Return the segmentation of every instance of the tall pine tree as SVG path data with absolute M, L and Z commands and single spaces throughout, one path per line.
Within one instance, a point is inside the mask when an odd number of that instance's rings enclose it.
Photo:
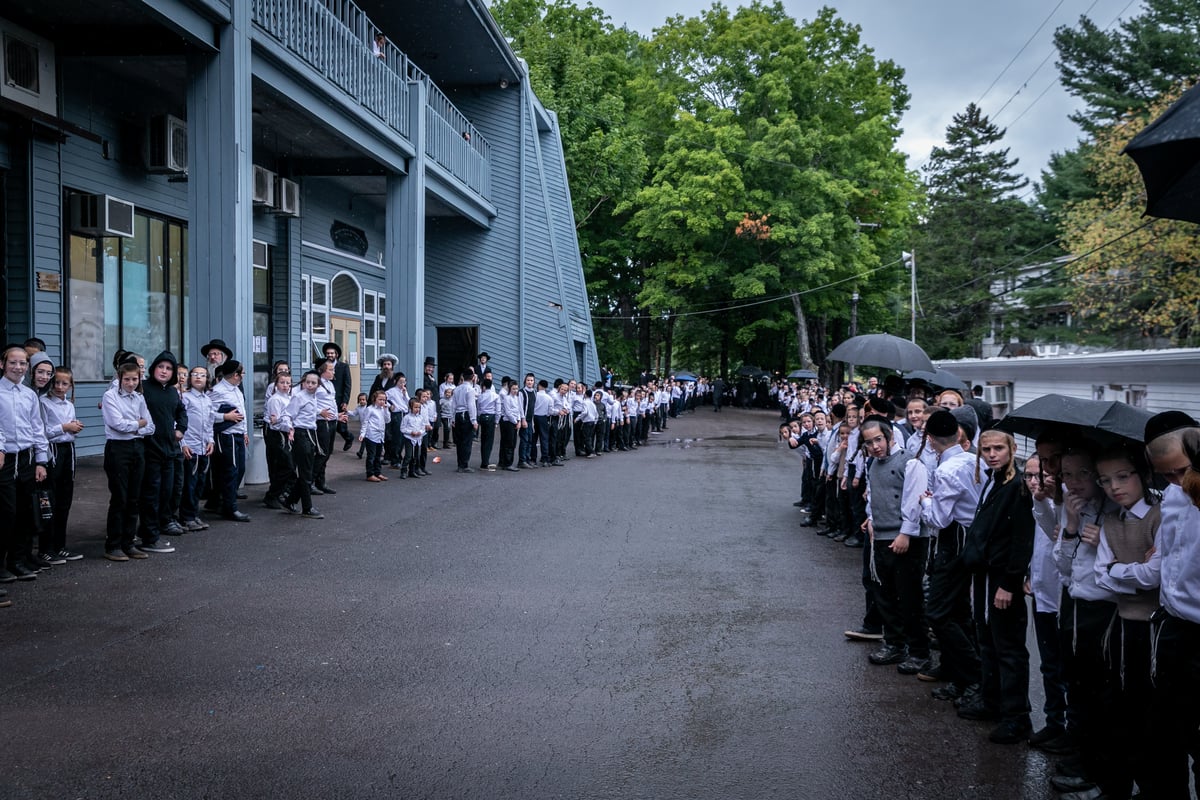
M 929 209 L 918 238 L 918 286 L 922 315 L 918 323 L 918 341 L 933 358 L 955 358 L 975 355 L 986 328 L 996 289 L 1014 281 L 1024 256 L 1039 245 L 1054 238 L 1050 228 L 1016 195 L 1029 182 L 1013 171 L 1018 163 L 1001 144 L 1005 131 L 992 123 L 974 103 L 954 117 L 946 132 L 946 146 L 934 148 L 924 170 Z

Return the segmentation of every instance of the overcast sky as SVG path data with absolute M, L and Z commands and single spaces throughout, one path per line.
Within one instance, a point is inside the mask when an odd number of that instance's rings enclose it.
M 912 100 L 902 122 L 904 133 L 898 145 L 909 157 L 910 167 L 917 168 L 926 162 L 932 147 L 942 142 L 951 117 L 975 100 L 995 123 L 1008 129 L 1005 142 L 1019 162 L 1017 170 L 1037 181 L 1051 153 L 1072 147 L 1080 135 L 1077 126 L 1067 118 L 1079 103 L 1059 87 L 1052 33 L 1060 25 L 1076 26 L 1084 13 L 1102 27 L 1140 12 L 1140 0 L 1005 0 L 1001 3 L 971 0 L 839 0 L 825 3 L 783 0 L 788 12 L 798 20 L 811 19 L 824 4 L 836 8 L 841 18 L 861 26 L 863 42 L 881 58 L 890 59 L 904 68 Z M 591 0 L 619 26 L 625 24 L 646 37 L 670 15 L 692 16 L 712 5 L 711 0 Z M 726 0 L 730 8 L 746 3 Z

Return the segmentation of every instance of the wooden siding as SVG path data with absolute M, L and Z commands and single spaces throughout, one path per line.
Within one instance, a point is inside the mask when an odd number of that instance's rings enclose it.
M 7 226 L 11 235 L 5 237 L 6 251 L 0 255 L 6 259 L 7 290 L 8 296 L 6 314 L 6 341 L 21 341 L 29 336 L 33 329 L 28 299 L 32 271 L 28 232 L 30 228 L 29 144 L 27 140 L 14 140 L 14 145 L 10 153 L 11 169 L 5 180 Z

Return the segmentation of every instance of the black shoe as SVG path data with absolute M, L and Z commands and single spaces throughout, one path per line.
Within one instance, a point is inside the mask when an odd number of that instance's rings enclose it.
M 864 540 L 862 536 L 854 535 L 856 536 L 847 537 L 843 542 L 844 546 L 852 548 L 860 548 L 864 547 Z
M 1017 744 L 1029 739 L 1032 726 L 1027 716 L 1022 718 L 1005 720 L 990 732 L 989 739 L 993 744 Z
M 352 447 L 353 443 L 353 439 L 351 438 L 344 439 L 343 452 L 348 451 Z
M 16 575 L 4 568 L 0 567 L 0 584 L 14 582 L 18 579 Z
M 18 580 L 24 581 L 35 580 L 37 577 L 37 571 L 29 569 L 23 563 L 14 563 L 9 565 L 8 570 Z
M 9 607 L 12 605 L 12 601 L 8 597 L 7 592 L 3 590 L 0 590 L 0 608 Z
M 975 702 L 962 704 L 958 707 L 957 714 L 960 718 L 975 721 L 997 721 L 1000 716 L 998 712 L 989 708 L 981 699 Z
M 1058 775 L 1073 777 L 1084 777 L 1086 773 L 1082 760 L 1077 754 L 1063 759 L 1056 763 L 1055 770 Z
M 473 473 L 476 471 L 472 468 L 468 467 L 459 467 L 456 472 L 465 474 L 469 473 Z
M 230 521 L 243 522 L 247 522 L 251 521 L 251 517 L 243 512 L 239 511 L 235 511 L 231 513 L 222 515 L 223 518 Z
M 503 467 L 504 471 L 519 472 L 519 469 L 515 467 L 509 466 L 507 467 Z
M 1072 737 L 1065 731 L 1055 726 L 1047 726 L 1029 737 L 1029 745 L 1051 755 L 1068 755 L 1075 752 L 1075 746 Z
M 831 537 L 834 542 L 841 543 L 845 541 L 849 538 L 848 534 L 840 532 Z
M 240 492 L 236 494 L 236 498 L 240 500 L 248 499 L 248 496 L 245 494 Z
M 881 631 L 873 631 L 861 626 L 859 629 L 847 630 L 843 633 L 848 640 L 863 641 L 881 641 L 883 637 Z
M 324 515 L 320 512 L 314 507 L 303 512 L 301 516 L 305 518 L 312 519 L 324 519 Z
M 335 495 L 336 491 L 326 485 L 322 485 L 318 488 L 321 493 L 327 495 Z
M 1084 777 L 1060 775 L 1051 776 L 1050 782 L 1054 789 L 1060 792 L 1084 792 L 1094 788 L 1095 784 L 1091 781 Z
M 39 553 L 36 559 L 47 566 L 51 566 L 66 565 L 66 559 L 53 553 Z
M 956 701 L 963 695 L 964 688 L 955 683 L 951 682 L 931 690 L 931 696 L 935 699 L 939 700 Z
M 262 505 L 266 508 L 275 510 L 279 510 L 283 508 L 281 502 L 276 498 L 267 496 L 263 501 Z
M 930 660 L 930 666 L 926 669 L 921 670 L 917 674 L 918 680 L 925 682 L 939 682 L 944 680 L 940 665 L 934 666 L 932 660 Z
M 1054 725 L 1046 725 L 1046 726 L 1030 735 L 1028 741 L 1031 746 L 1037 747 L 1042 744 L 1066 735 L 1066 731 L 1061 727 Z
M 282 506 L 282 510 L 289 514 L 295 514 L 299 513 L 299 509 L 295 503 L 284 503 Z
M 803 510 L 806 505 L 805 501 L 795 501 L 793 504 L 794 507 L 800 508 Z
M 904 661 L 906 656 L 904 647 L 884 644 L 881 648 L 869 654 L 868 659 L 871 664 L 880 665 L 885 665 L 898 664 Z
M 364 457 L 364 453 L 361 451 L 360 451 L 356 454 L 357 456 L 357 458 L 361 459 Z
M 324 493 L 322 490 L 315 486 L 310 486 L 310 495 L 323 495 Z
M 979 684 L 972 684 L 964 688 L 962 695 L 954 701 L 956 708 L 977 703 L 982 701 L 981 689 Z
M 897 672 L 904 675 L 917 675 L 925 670 L 930 669 L 931 661 L 927 658 L 921 658 L 910 656 L 897 665 Z

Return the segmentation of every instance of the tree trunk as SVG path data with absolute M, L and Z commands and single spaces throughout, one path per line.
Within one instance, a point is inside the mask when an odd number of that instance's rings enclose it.
M 815 364 L 811 352 L 807 318 L 803 309 L 801 299 L 798 295 L 794 295 L 792 299 L 794 311 L 796 316 L 797 334 L 797 346 L 800 368 L 805 369 L 815 369 Z

